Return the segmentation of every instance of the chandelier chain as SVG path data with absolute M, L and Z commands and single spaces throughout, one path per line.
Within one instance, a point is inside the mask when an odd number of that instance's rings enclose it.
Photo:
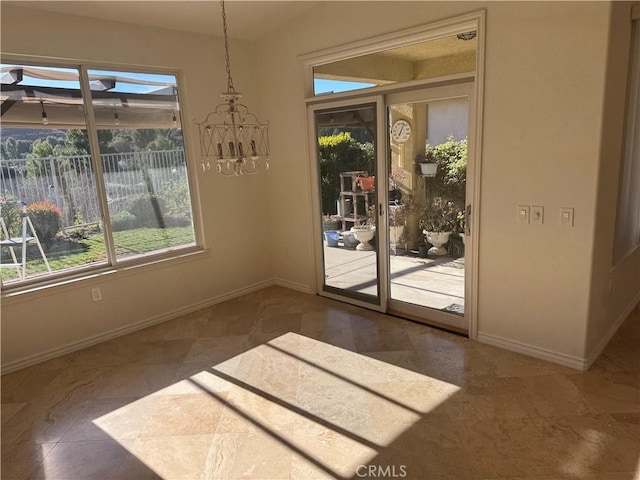
M 224 0 L 221 0 L 220 3 L 222 11 L 223 28 L 225 47 L 225 51 L 226 71 L 228 79 L 228 92 L 235 92 L 233 81 L 231 75 L 230 63 L 229 48 L 228 33 L 227 28 L 226 13 L 224 4 Z

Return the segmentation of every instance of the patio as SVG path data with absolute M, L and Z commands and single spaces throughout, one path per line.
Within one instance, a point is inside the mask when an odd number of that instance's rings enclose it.
M 391 299 L 429 307 L 462 315 L 464 311 L 464 258 L 440 257 L 421 258 L 411 252 L 402 255 L 399 249 L 397 255 L 390 255 Z M 325 245 L 324 250 L 326 283 L 328 286 L 376 296 L 377 284 L 376 251 L 359 251 L 340 247 L 329 247 Z

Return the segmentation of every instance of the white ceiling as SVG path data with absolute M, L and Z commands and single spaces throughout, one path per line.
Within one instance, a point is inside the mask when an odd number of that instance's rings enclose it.
M 216 0 L 193 0 L 173 1 L 153 0 L 119 1 L 92 0 L 76 1 L 10 1 L 2 0 L 3 4 L 71 15 L 123 22 L 132 24 L 166 28 L 197 33 L 222 35 L 222 25 L 220 3 Z M 296 17 L 317 5 L 319 1 L 303 1 L 234 0 L 225 2 L 229 37 L 246 40 L 255 40 L 270 32 L 282 27 Z

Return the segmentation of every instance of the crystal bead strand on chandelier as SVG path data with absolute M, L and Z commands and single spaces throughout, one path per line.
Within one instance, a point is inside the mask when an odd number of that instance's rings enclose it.
M 211 162 L 215 162 L 215 170 L 225 176 L 254 174 L 259 171 L 261 159 L 265 166 L 265 170 L 269 168 L 269 159 L 268 122 L 260 122 L 256 116 L 250 112 L 247 106 L 239 102 L 242 95 L 234 89 L 230 68 L 229 45 L 224 0 L 220 2 L 222 14 L 227 78 L 227 91 L 221 94 L 224 103 L 217 105 L 213 111 L 209 113 L 203 122 L 195 122 L 199 126 L 202 171 L 211 170 Z

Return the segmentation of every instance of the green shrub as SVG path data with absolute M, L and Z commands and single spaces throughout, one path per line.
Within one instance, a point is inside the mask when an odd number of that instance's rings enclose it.
M 190 221 L 191 213 L 191 205 L 188 181 L 186 176 L 163 184 L 160 191 L 160 198 L 162 198 L 167 209 L 167 213 L 176 216 L 183 216 Z
M 0 212 L 10 237 L 16 237 L 21 235 L 22 222 L 21 221 L 21 205 L 15 201 L 12 197 L 5 197 L 1 205 Z M 4 232 L 2 232 L 2 237 L 4 240 Z
M 57 206 L 45 201 L 32 204 L 27 207 L 27 213 L 41 242 L 47 243 L 54 239 L 57 233 L 60 229 L 62 225 L 62 212 Z
M 374 151 L 372 143 L 360 143 L 353 139 L 350 132 L 342 132 L 327 136 L 318 137 L 319 148 L 318 153 L 319 157 L 322 206 L 323 215 L 337 214 L 336 202 L 340 195 L 340 173 L 348 171 L 374 171 Z
M 136 222 L 136 218 L 133 214 L 128 211 L 123 211 L 111 217 L 111 222 L 113 231 L 123 231 L 135 228 Z
M 165 203 L 163 199 L 153 194 L 140 194 L 132 197 L 126 202 L 125 210 L 135 217 L 135 227 L 164 227 L 164 221 Z

